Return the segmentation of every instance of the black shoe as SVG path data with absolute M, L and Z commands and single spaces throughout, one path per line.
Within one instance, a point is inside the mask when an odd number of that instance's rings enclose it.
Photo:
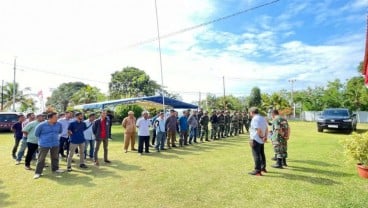
M 18 158 L 14 155 L 12 155 L 13 160 L 14 159 L 16 159 Z
M 145 151 L 145 153 L 151 153 L 149 151 Z
M 177 148 L 177 146 L 176 145 L 172 145 L 173 148 Z
M 87 169 L 85 168 L 89 168 L 84 164 L 80 164 L 80 168 Z
M 70 172 L 72 171 L 72 169 L 69 165 L 69 167 L 67 167 L 67 171 Z
M 267 172 L 266 168 L 262 168 L 261 171 L 262 172 L 267 173 L 268 171 Z
M 262 175 L 260 171 L 254 170 L 254 171 L 247 173 L 250 175 L 258 176 L 262 176 Z
M 277 168 L 282 169 L 283 168 L 282 164 L 282 160 L 283 159 L 277 158 L 277 160 L 276 164 L 272 165 L 273 168 Z
M 168 149 L 164 148 L 160 149 L 163 150 L 164 150 L 164 151 Z
M 196 141 L 194 141 L 194 143 L 199 143 Z
M 283 158 L 282 161 L 282 165 L 286 167 L 288 166 L 286 162 L 286 158 Z
M 106 163 L 111 163 L 111 161 L 107 160 L 103 161 Z

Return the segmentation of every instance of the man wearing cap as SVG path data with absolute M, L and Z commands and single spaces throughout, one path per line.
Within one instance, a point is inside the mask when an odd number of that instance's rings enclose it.
M 224 138 L 225 130 L 225 120 L 224 111 L 221 111 L 218 116 L 218 136 L 219 140 L 220 138 Z
M 23 128 L 23 132 L 27 138 L 27 152 L 25 162 L 25 169 L 27 170 L 31 170 L 30 164 L 33 156 L 37 150 L 38 148 L 38 139 L 35 135 L 35 131 L 38 124 L 40 124 L 43 120 L 43 116 L 44 115 L 40 114 L 36 116 L 36 120 L 29 123 Z
M 189 112 L 187 111 L 183 111 L 183 115 L 179 118 L 179 127 L 180 137 L 179 142 L 181 147 L 183 147 L 183 145 L 188 145 L 188 114 Z
M 148 111 L 143 111 L 142 113 L 142 117 L 139 118 L 136 123 L 136 127 L 138 128 L 138 138 L 139 136 L 138 145 L 138 152 L 141 156 L 143 153 L 143 148 L 145 145 L 145 153 L 150 153 L 149 150 L 149 137 L 150 139 L 149 127 L 151 127 L 151 123 L 147 116 L 149 116 Z
M 67 169 L 69 172 L 72 171 L 71 164 L 74 153 L 77 147 L 78 149 L 79 147 L 80 168 L 87 168 L 87 167 L 84 163 L 85 155 L 84 157 L 85 142 L 84 133 L 83 133 L 87 128 L 86 124 L 87 123 L 83 122 L 83 117 L 84 118 L 82 113 L 79 112 L 75 114 L 75 121 L 71 122 L 68 128 L 68 134 L 70 138 L 69 152 L 67 160 Z
M 268 127 L 268 123 L 267 123 L 265 118 L 259 115 L 259 111 L 256 107 L 252 107 L 250 110 L 250 114 L 252 118 L 252 120 L 250 126 L 250 140 L 249 142 L 252 149 L 253 158 L 254 158 L 255 167 L 253 171 L 248 174 L 252 175 L 261 176 L 261 172 L 267 172 L 266 169 L 266 160 L 264 150 L 264 143 L 267 139 Z
M 225 114 L 225 137 L 229 137 L 230 131 L 230 124 L 231 120 L 230 113 L 229 111 L 226 111 Z
M 131 151 L 135 151 L 136 150 L 134 147 L 135 143 L 136 131 L 136 118 L 134 117 L 134 113 L 133 111 L 129 111 L 127 117 L 123 119 L 122 123 L 122 127 L 125 129 L 124 136 L 124 150 L 127 154 L 129 145 L 131 145 Z
M 164 150 L 165 141 L 166 137 L 165 128 L 165 124 L 164 113 L 160 111 L 159 116 L 155 121 L 154 124 L 156 132 L 156 143 L 155 147 L 158 152 L 159 152 L 162 150 Z
M 175 110 L 171 109 L 170 111 L 170 115 L 166 120 L 165 124 L 165 128 L 167 133 L 167 148 L 176 147 L 175 143 L 176 137 L 177 128 L 178 120 L 176 116 L 176 114 Z
M 205 111 L 203 117 L 202 115 L 199 122 L 202 130 L 201 129 L 202 133 L 200 139 L 201 142 L 203 142 L 203 138 L 205 135 L 205 141 L 209 141 L 208 138 L 208 130 L 209 118 L 208 113 L 209 112 Z
M 210 116 L 211 128 L 211 138 L 210 136 L 211 140 L 212 140 L 216 139 L 218 126 L 218 119 L 215 109 L 212 113 L 211 118 Z
M 189 139 L 189 144 L 192 144 L 192 140 L 195 143 L 197 143 L 197 129 L 198 127 L 197 112 L 195 111 L 194 110 L 190 116 L 189 115 L 188 122 L 190 134 Z

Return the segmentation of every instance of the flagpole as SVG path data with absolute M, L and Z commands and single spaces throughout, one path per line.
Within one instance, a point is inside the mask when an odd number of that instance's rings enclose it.
M 155 0 L 155 5 L 156 23 L 157 28 L 158 46 L 160 48 L 158 48 L 160 64 L 161 80 L 161 87 L 162 101 L 162 105 L 164 116 L 165 117 L 166 117 L 165 108 L 165 99 L 163 87 L 164 87 L 163 76 L 162 58 L 161 46 L 161 42 L 159 26 L 158 12 L 157 5 L 157 0 Z

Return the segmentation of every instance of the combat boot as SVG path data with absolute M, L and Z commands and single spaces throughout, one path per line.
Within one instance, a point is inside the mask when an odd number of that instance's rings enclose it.
M 288 166 L 286 162 L 286 158 L 283 158 L 282 161 L 282 165 L 286 167 Z
M 277 161 L 277 155 L 276 153 L 272 159 L 273 161 Z
M 276 164 L 272 165 L 273 168 L 277 168 L 282 169 L 283 168 L 282 163 L 282 159 L 281 158 L 277 158 Z

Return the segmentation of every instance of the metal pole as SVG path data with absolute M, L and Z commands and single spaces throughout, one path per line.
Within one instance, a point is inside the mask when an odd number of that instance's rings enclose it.
M 296 114 L 295 105 L 293 97 L 294 86 L 294 82 L 297 80 L 293 79 L 292 80 L 288 80 L 289 82 L 290 84 L 291 82 L 291 103 L 293 110 L 293 117 L 294 119 L 296 115 L 294 114 Z
M 13 79 L 14 77 L 13 82 L 13 107 L 12 109 L 14 113 L 15 111 L 15 103 L 16 87 L 16 58 L 15 56 L 14 63 L 14 75 Z
M 3 111 L 4 99 L 3 86 L 4 88 L 4 80 L 2 80 L 1 93 L 1 111 Z
M 224 104 L 224 109 L 222 110 L 226 110 L 226 99 L 225 95 L 226 97 L 225 90 L 225 78 L 223 75 L 223 93 L 224 101 L 223 106 Z
M 161 80 L 161 86 L 162 102 L 162 106 L 164 114 L 164 117 L 166 117 L 165 106 L 165 99 L 163 87 L 164 87 L 163 74 L 162 59 L 161 46 L 161 42 L 159 26 L 158 12 L 157 5 L 157 0 L 155 0 L 155 10 L 156 16 L 157 34 L 158 39 L 159 55 L 160 64 Z

